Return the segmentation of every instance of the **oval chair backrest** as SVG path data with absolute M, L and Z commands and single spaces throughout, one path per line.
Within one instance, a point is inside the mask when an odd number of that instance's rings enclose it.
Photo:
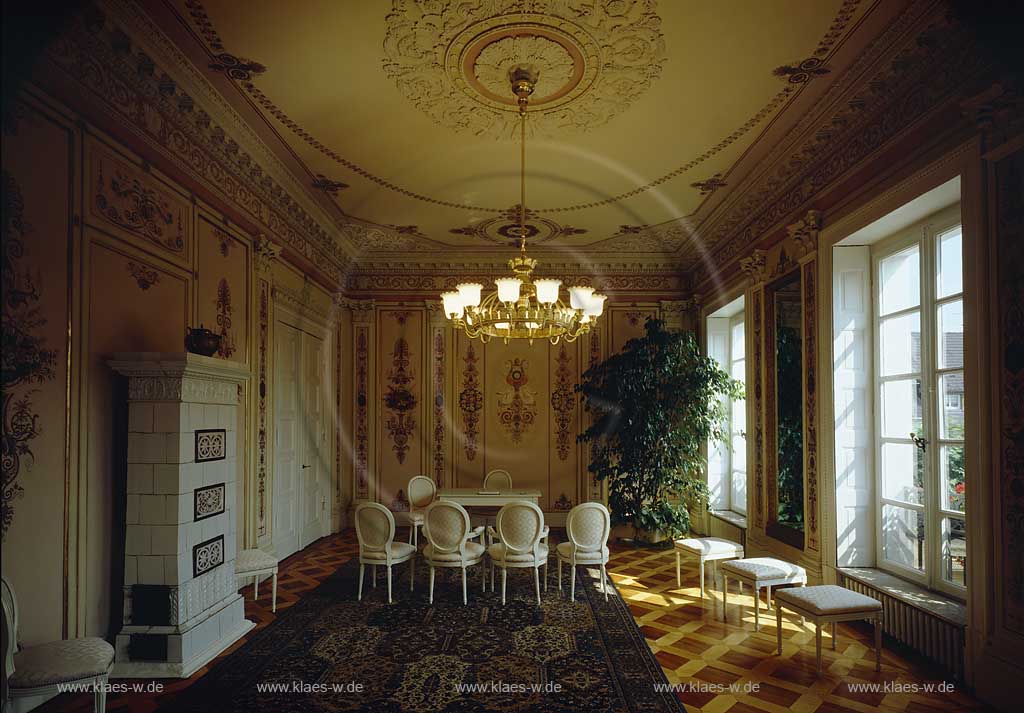
M 513 553 L 534 553 L 543 533 L 544 521 L 543 511 L 534 503 L 527 501 L 517 501 L 505 505 L 499 510 L 496 520 L 496 527 L 500 541 L 505 544 L 506 548 Z
M 355 524 L 357 536 L 361 549 L 367 551 L 386 551 L 389 544 L 393 541 L 396 527 L 394 517 L 390 510 L 378 503 L 361 503 L 356 510 Z
M 3 654 L 4 666 L 4 675 L 9 678 L 14 672 L 14 654 L 18 651 L 17 640 L 17 631 L 18 619 L 17 602 L 13 591 L 7 579 L 3 576 L 0 588 L 0 599 L 2 599 L 3 631 L 2 631 L 4 650 Z M 6 691 L 6 681 L 4 685 Z
M 439 553 L 459 552 L 470 531 L 470 520 L 468 512 L 459 503 L 443 500 L 439 500 L 434 502 L 426 509 L 424 531 L 434 551 Z
M 607 542 L 610 532 L 610 513 L 603 504 L 595 502 L 589 502 L 577 505 L 569 513 L 566 524 L 568 538 L 578 551 L 599 551 Z
M 427 476 L 417 475 L 410 479 L 407 486 L 407 492 L 410 505 L 410 509 L 424 509 L 434 500 L 437 488 L 433 480 Z
M 483 488 L 487 490 L 497 490 L 502 491 L 512 489 L 512 482 L 510 473 L 506 470 L 502 469 L 494 469 L 487 473 L 484 479 Z

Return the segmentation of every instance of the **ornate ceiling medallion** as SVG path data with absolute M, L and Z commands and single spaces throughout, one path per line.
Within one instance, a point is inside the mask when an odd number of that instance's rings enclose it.
M 506 210 L 502 215 L 480 221 L 467 226 L 449 229 L 449 233 L 472 236 L 494 243 L 517 246 L 523 237 L 529 245 L 546 242 L 552 239 L 587 233 L 586 229 L 563 225 L 542 216 L 526 207 L 523 228 L 519 228 L 520 206 L 517 204 Z
M 550 6 L 539 0 L 488 0 L 476 3 L 438 3 L 431 0 L 395 1 L 386 22 L 384 71 L 411 102 L 442 126 L 496 138 L 514 138 L 518 125 L 517 104 L 507 93 L 507 76 L 512 67 L 528 64 L 545 67 L 531 100 L 531 132 L 542 137 L 598 128 L 630 106 L 660 74 L 665 57 L 665 45 L 655 0 L 624 2 L 620 0 L 570 0 Z

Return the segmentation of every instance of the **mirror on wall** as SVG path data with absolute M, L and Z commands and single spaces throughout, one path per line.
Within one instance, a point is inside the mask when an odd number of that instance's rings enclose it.
M 773 342 L 769 347 L 775 356 L 770 362 L 774 369 L 774 409 L 767 416 L 774 419 L 774 452 L 776 464 L 774 483 L 774 512 L 769 513 L 769 534 L 791 545 L 802 548 L 804 541 L 804 475 L 803 370 L 801 280 L 799 271 L 794 271 L 769 287 Z

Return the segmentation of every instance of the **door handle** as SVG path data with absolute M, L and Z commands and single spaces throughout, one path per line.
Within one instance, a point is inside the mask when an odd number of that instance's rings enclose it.
M 307 464 L 304 464 L 300 467 L 303 469 L 307 469 L 311 467 L 311 466 Z

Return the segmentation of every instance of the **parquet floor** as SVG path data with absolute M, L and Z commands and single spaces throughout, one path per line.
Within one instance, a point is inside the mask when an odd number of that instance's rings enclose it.
M 823 641 L 823 677 L 816 678 L 813 626 L 800 627 L 798 618 L 783 617 L 783 656 L 777 656 L 775 614 L 761 609 L 761 631 L 753 632 L 753 597 L 731 592 L 727 624 L 721 623 L 721 594 L 707 576 L 707 598 L 701 602 L 695 563 L 683 559 L 683 587 L 676 588 L 674 552 L 613 546 L 609 572 L 671 683 L 680 686 L 677 694 L 691 713 L 747 713 L 795 711 L 799 713 L 867 713 L 871 711 L 919 713 L 991 710 L 959 688 L 941 691 L 942 673 L 887 639 L 883 647 L 882 672 L 875 673 L 871 631 L 867 626 L 839 624 L 837 650 L 833 652 L 827 632 Z M 278 613 L 285 611 L 358 551 L 353 530 L 321 540 L 281 563 L 278 588 Z M 113 713 L 148 713 L 158 709 L 162 700 L 174 695 L 208 670 L 208 666 L 185 681 L 166 681 L 163 693 L 109 694 L 106 708 Z M 264 583 L 259 601 L 253 602 L 251 586 L 244 588 L 246 617 L 258 624 L 249 637 L 277 617 L 270 610 L 269 583 Z M 86 713 L 92 710 L 90 695 L 62 695 L 38 709 L 46 713 Z M 855 690 L 862 684 L 889 684 L 889 691 L 866 692 Z M 221 655 L 228 655 L 246 642 L 247 636 Z

